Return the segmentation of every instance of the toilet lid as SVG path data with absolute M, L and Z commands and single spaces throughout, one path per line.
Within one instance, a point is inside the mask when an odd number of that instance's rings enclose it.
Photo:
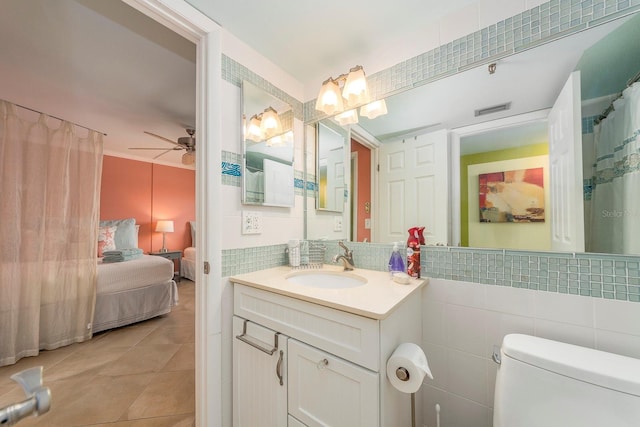
M 640 397 L 640 359 L 632 358 L 588 348 L 521 334 L 509 334 L 504 337 L 502 348 L 502 355 L 510 358 L 562 375 L 603 387 L 635 395 Z

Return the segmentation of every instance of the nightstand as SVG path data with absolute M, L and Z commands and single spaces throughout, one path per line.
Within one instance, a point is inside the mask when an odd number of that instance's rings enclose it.
M 181 275 L 180 277 L 181 265 L 182 251 L 169 251 L 167 252 L 149 252 L 149 255 L 158 256 L 171 260 L 177 260 L 177 271 L 174 271 L 174 279 L 180 283 Z

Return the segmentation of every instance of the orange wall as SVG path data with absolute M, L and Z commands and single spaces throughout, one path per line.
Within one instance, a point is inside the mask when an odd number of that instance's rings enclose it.
M 162 244 L 162 234 L 153 232 L 157 220 L 174 220 L 174 233 L 166 233 L 166 245 L 169 250 L 181 250 L 191 245 L 189 221 L 195 220 L 195 171 L 120 158 L 104 155 L 100 207 L 100 219 L 118 219 L 134 217 L 140 226 L 138 246 L 146 252 L 161 250 Z
M 365 238 L 370 242 L 371 240 L 371 229 L 365 229 L 365 220 L 370 218 L 372 214 L 365 212 L 365 203 L 371 203 L 371 151 L 353 139 L 351 142 L 351 152 L 358 152 L 358 164 L 357 168 L 358 172 L 357 211 L 357 241 L 363 242 Z

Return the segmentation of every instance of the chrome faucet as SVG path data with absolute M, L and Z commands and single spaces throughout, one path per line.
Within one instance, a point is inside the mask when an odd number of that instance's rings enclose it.
M 22 419 L 30 415 L 38 416 L 49 411 L 51 402 L 51 394 L 50 389 L 42 386 L 42 380 L 43 366 L 38 366 L 12 375 L 11 378 L 22 386 L 27 397 L 27 399 L 23 401 L 4 408 L 0 408 L 0 425 L 5 426 L 12 426 Z
M 352 251 L 347 248 L 344 244 L 343 241 L 339 241 L 338 243 L 340 247 L 344 250 L 344 254 L 338 254 L 334 256 L 333 260 L 334 264 L 338 262 L 338 260 L 342 260 L 344 267 L 344 271 L 351 271 L 355 268 Z

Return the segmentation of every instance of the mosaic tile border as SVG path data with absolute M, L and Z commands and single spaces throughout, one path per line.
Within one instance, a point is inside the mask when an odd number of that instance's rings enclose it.
M 287 265 L 288 261 L 285 251 L 287 244 L 280 244 L 274 245 L 246 248 L 222 250 L 222 268 L 221 277 L 226 277 L 279 266 Z
M 640 0 L 552 0 L 443 45 L 368 76 L 369 88 L 373 100 L 390 96 L 396 93 L 465 71 L 558 39 L 640 10 Z M 315 99 L 304 103 L 304 122 L 312 122 L 325 117 L 323 113 L 315 110 Z
M 238 87 L 241 87 L 242 81 L 245 80 L 255 85 L 275 97 L 286 102 L 292 106 L 294 117 L 300 120 L 304 120 L 303 103 L 279 88 L 248 68 L 232 59 L 224 54 L 222 54 L 222 78 L 228 82 L 233 84 Z
M 427 277 L 566 294 L 634 302 L 640 302 L 640 256 L 596 254 L 584 254 L 448 247 L 423 246 L 421 250 L 421 262 L 423 275 Z M 223 250 L 223 277 L 288 264 L 285 252 L 286 244 L 270 246 L 227 250 Z M 348 246 L 352 251 L 357 268 L 386 271 L 393 245 L 385 244 L 349 242 Z M 336 240 L 314 241 L 326 245 L 325 263 L 330 264 L 333 256 L 341 252 Z
M 242 155 L 238 153 L 223 150 L 221 153 L 222 160 L 221 164 L 222 184 L 230 186 L 241 187 L 242 185 Z M 294 168 L 294 184 L 295 194 L 302 196 L 304 195 L 304 171 L 296 170 Z

